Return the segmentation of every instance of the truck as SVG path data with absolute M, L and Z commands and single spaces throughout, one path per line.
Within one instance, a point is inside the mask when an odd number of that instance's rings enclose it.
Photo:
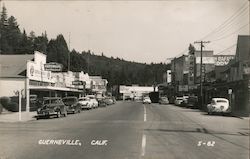
M 150 92 L 149 95 L 150 98 L 152 103 L 158 103 L 159 101 L 159 92 Z

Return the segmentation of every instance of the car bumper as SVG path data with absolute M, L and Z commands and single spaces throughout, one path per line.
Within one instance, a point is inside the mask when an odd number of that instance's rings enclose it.
M 90 109 L 92 107 L 88 105 L 81 105 L 81 108 L 84 109 Z
M 59 113 L 55 111 L 51 112 L 53 111 L 39 111 L 41 112 L 37 112 L 37 116 L 41 117 L 44 116 L 51 116 L 56 115 Z

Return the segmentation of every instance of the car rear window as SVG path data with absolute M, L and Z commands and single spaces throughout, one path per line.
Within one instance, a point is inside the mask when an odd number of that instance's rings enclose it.
M 227 101 L 225 100 L 218 100 L 215 102 L 220 103 L 227 103 Z
M 88 98 L 82 98 L 80 99 L 78 100 L 80 101 L 88 101 Z

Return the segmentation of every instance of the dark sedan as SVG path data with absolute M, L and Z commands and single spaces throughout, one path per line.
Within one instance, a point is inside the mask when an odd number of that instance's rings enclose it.
M 65 97 L 64 96 L 63 101 L 67 108 L 67 112 L 70 113 L 74 113 L 72 114 L 79 113 L 81 112 L 81 106 L 78 102 L 78 101 L 77 97 Z
M 41 117 L 46 117 L 55 116 L 59 118 L 62 114 L 65 118 L 67 116 L 67 112 L 66 107 L 61 98 L 55 97 L 47 97 L 49 98 L 44 98 L 43 101 L 41 108 L 38 108 L 37 113 L 37 119 L 39 119 Z

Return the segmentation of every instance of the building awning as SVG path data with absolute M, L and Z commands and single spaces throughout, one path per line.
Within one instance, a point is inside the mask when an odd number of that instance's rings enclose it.
M 35 90 L 48 91 L 52 90 L 56 91 L 60 91 L 75 92 L 82 92 L 82 90 L 80 90 L 72 88 L 66 88 L 60 87 L 46 86 L 30 86 L 30 90 Z

